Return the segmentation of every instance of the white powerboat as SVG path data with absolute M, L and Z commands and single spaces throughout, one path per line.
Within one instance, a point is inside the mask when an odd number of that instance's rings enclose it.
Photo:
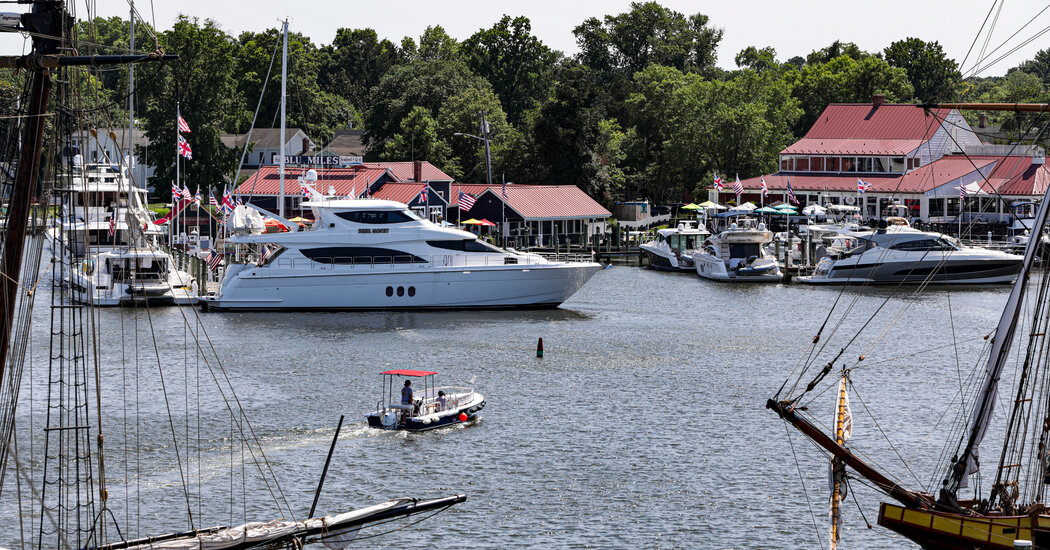
M 1013 280 L 1021 268 L 1022 256 L 976 247 L 964 247 L 954 238 L 937 233 L 919 231 L 906 226 L 893 226 L 887 229 L 838 235 L 827 249 L 827 255 L 819 261 L 812 276 L 798 277 L 799 282 L 814 284 L 914 283 L 963 284 L 1007 283 Z
M 118 248 L 127 237 L 129 212 L 134 211 L 144 224 L 151 221 L 146 209 L 147 189 L 132 185 L 116 165 L 92 163 L 84 165 L 75 159 L 73 173 L 69 181 L 70 186 L 66 191 L 69 200 L 62 205 L 59 216 L 54 226 L 49 229 L 48 236 L 56 250 L 60 247 L 67 247 L 74 258 L 81 258 L 89 253 Z
M 592 261 L 550 261 L 538 255 L 505 250 L 483 242 L 470 232 L 439 226 L 418 216 L 402 203 L 371 199 L 339 200 L 318 197 L 305 203 L 313 212 L 315 222 L 308 229 L 277 233 L 259 233 L 259 221 L 236 222 L 251 206 L 238 207 L 231 224 L 239 232 L 226 240 L 238 250 L 226 269 L 216 295 L 202 298 L 203 307 L 225 310 L 277 309 L 294 310 L 529 308 L 558 306 L 583 286 L 602 266 Z M 270 217 L 293 229 L 298 226 L 267 212 Z
M 692 259 L 692 255 L 711 233 L 704 228 L 698 226 L 697 222 L 681 222 L 674 228 L 661 229 L 657 231 L 657 239 L 640 245 L 641 252 L 645 254 L 652 269 L 671 271 L 693 271 L 694 267 Z
M 438 372 L 406 369 L 397 369 L 381 372 L 384 376 L 383 393 L 376 406 L 375 411 L 365 416 L 370 427 L 391 430 L 401 430 L 414 432 L 434 429 L 451 425 L 474 421 L 486 404 L 485 398 L 472 387 L 434 386 L 433 378 Z M 405 387 L 398 384 L 402 377 L 422 380 L 421 386 L 408 390 L 411 400 L 406 397 Z
M 197 291 L 193 279 L 188 273 L 174 269 L 170 264 L 170 257 L 165 253 L 148 249 L 122 248 L 90 254 L 70 273 L 68 280 L 72 299 L 77 302 L 88 303 L 98 306 L 115 306 L 147 302 L 155 304 L 196 304 Z
M 728 229 L 709 238 L 701 249 L 695 252 L 692 256 L 697 274 L 708 279 L 721 281 L 756 282 L 774 282 L 782 280 L 783 274 L 777 261 L 768 250 L 768 245 L 772 242 L 773 234 L 762 223 L 754 224 L 754 220 L 741 218 L 731 224 Z

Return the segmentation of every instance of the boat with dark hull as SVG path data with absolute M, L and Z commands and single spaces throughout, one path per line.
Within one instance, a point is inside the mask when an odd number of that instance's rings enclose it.
M 384 376 L 384 397 L 380 399 L 376 406 L 376 410 L 365 417 L 370 427 L 389 430 L 424 431 L 474 421 L 486 404 L 484 397 L 473 388 L 449 386 L 435 387 L 432 378 L 439 373 L 432 371 L 396 369 L 380 373 Z M 421 390 L 410 390 L 411 399 L 404 398 L 405 393 L 401 393 L 401 402 L 394 401 L 395 387 L 402 378 L 420 379 L 423 383 Z M 410 381 L 403 387 L 411 388 Z
M 674 228 L 668 228 L 657 230 L 657 239 L 640 245 L 640 250 L 645 256 L 651 269 L 678 272 L 678 271 L 691 272 L 695 270 L 692 255 L 704 242 L 711 233 L 694 222 L 681 222 Z

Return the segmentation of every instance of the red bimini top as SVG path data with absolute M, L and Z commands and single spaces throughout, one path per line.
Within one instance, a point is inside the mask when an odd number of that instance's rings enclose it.
M 394 375 L 415 377 L 419 377 L 433 375 L 437 374 L 437 372 L 417 370 L 400 369 L 396 369 L 383 372 L 380 374 L 389 375 Z

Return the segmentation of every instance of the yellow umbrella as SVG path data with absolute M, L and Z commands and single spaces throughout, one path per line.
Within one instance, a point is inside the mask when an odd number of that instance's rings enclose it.
M 695 210 L 703 208 L 704 207 L 691 203 L 681 207 L 681 209 L 686 210 Z
M 473 218 L 470 219 L 461 221 L 460 224 L 467 225 L 479 225 L 482 223 L 478 220 Z

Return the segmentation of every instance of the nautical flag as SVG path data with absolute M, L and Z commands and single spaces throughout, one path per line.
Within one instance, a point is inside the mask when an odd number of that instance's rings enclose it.
M 421 191 L 417 198 L 421 202 L 427 202 L 428 200 L 428 188 L 425 186 Z
M 177 110 L 178 130 L 181 133 L 192 133 L 190 128 L 187 122 L 181 116 L 181 109 Z
M 178 139 L 178 154 L 183 156 L 188 159 L 192 159 L 192 151 L 189 143 L 180 135 Z
M 960 193 L 960 197 L 961 199 L 965 199 L 968 193 L 967 189 L 965 185 L 960 185 L 959 187 Z
M 181 191 L 179 187 L 173 181 L 171 190 L 172 194 L 172 202 L 178 201 L 178 200 L 181 195 Z
M 460 189 L 458 199 L 459 207 L 461 212 L 466 212 L 470 210 L 476 202 L 476 198 L 472 195 L 464 192 Z
M 764 177 L 760 179 L 762 196 L 764 197 L 768 195 L 768 188 L 766 182 L 764 181 Z
M 744 193 L 744 189 L 738 175 L 737 174 L 735 182 L 733 184 L 733 188 L 736 194 L 742 194 Z
M 309 189 L 307 187 L 303 186 L 302 186 L 301 190 L 304 200 L 307 200 L 311 198 L 311 194 Z
M 202 203 L 202 197 L 201 195 L 199 185 L 198 188 L 194 196 L 194 203 L 199 209 Z
M 261 251 L 260 250 L 259 258 L 256 265 L 260 267 L 264 265 L 267 258 L 270 254 L 270 250 L 268 246 L 264 245 Z
M 227 215 L 234 210 L 234 206 L 229 189 L 226 187 L 224 191 L 222 203 L 222 209 L 223 213 Z
M 184 186 L 182 190 L 181 191 L 181 196 L 183 200 L 189 200 L 191 199 L 191 195 L 187 187 Z
M 789 202 L 793 204 L 799 204 L 799 202 L 793 191 L 790 181 L 790 176 L 787 179 L 787 190 Z
M 242 199 L 239 196 L 236 200 L 236 205 L 239 206 L 243 205 Z
M 214 196 L 212 189 L 209 189 L 209 206 L 216 207 L 220 205 Z
M 351 194 L 347 194 L 345 197 L 346 200 L 352 200 L 355 198 L 352 193 Z
M 715 174 L 714 178 L 714 182 L 716 189 L 716 190 L 721 191 L 724 189 L 723 181 L 721 177 Z
M 208 265 L 211 270 L 215 270 L 220 264 L 222 259 L 222 255 L 218 253 L 215 249 L 212 249 L 209 255 L 206 260 Z
M 869 189 L 872 184 L 870 182 L 866 182 L 859 178 L 857 180 L 857 188 L 858 194 L 862 194 Z
M 507 192 L 507 185 L 505 179 L 502 184 L 502 188 L 501 192 L 503 199 L 507 199 L 509 198 Z

